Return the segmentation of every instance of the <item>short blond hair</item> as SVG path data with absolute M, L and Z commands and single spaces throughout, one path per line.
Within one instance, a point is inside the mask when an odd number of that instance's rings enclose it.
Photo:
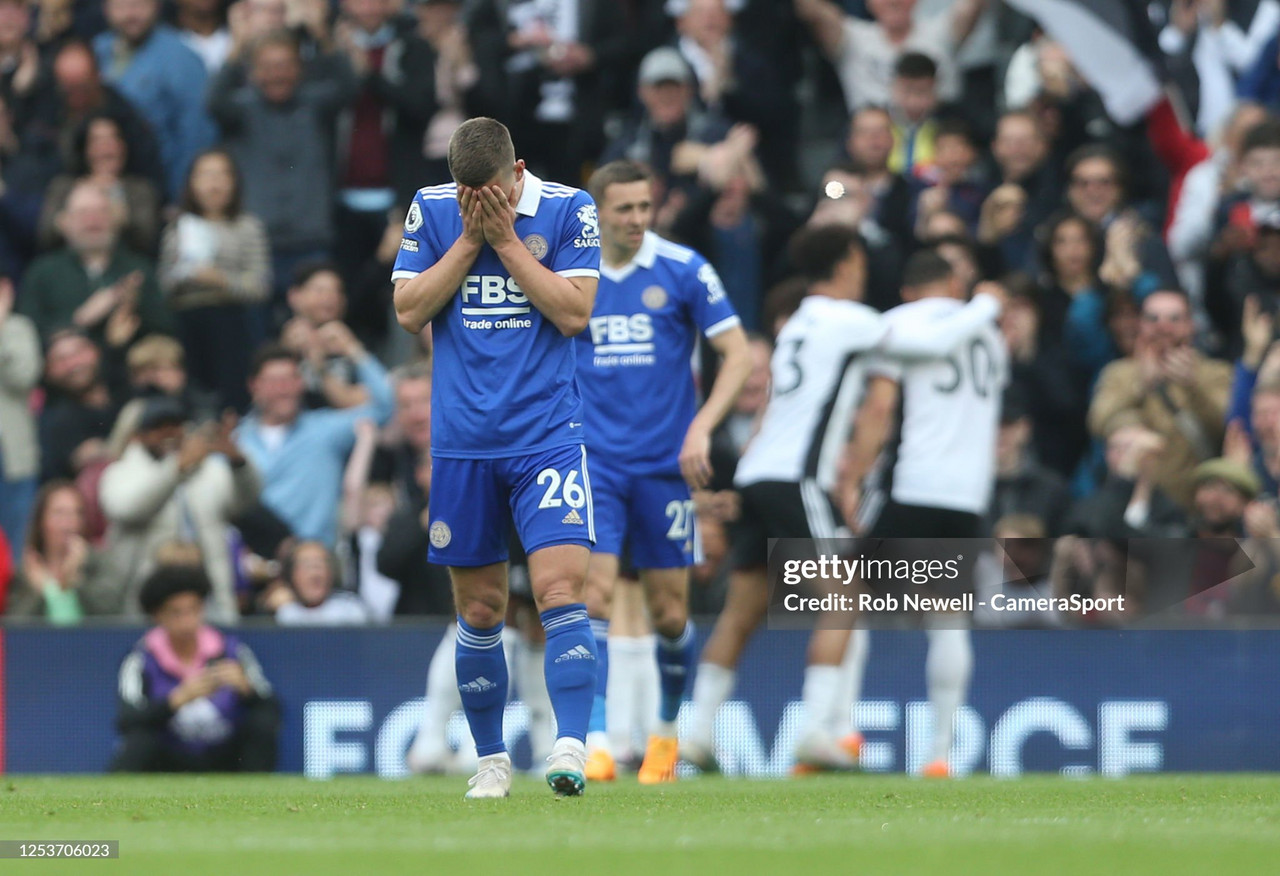
M 177 340 L 169 336 L 157 334 L 151 334 L 134 344 L 127 354 L 126 364 L 131 375 L 149 368 L 168 366 L 185 367 L 185 351 Z

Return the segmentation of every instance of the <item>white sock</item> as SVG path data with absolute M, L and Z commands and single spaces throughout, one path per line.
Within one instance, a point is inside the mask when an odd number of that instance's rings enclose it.
M 831 728 L 832 735 L 838 740 L 858 730 L 853 717 L 854 708 L 859 700 L 870 646 L 869 630 L 855 628 L 852 632 L 841 664 L 836 697 L 833 704 Z
M 927 629 L 928 649 L 926 661 L 926 685 L 934 717 L 932 745 L 929 762 L 948 759 L 952 742 L 954 716 L 965 700 L 972 671 L 973 659 L 969 631 L 965 629 Z
M 690 742 L 710 750 L 714 745 L 714 722 L 717 711 L 733 692 L 736 681 L 736 670 L 703 661 L 698 667 L 692 694 L 693 716 L 688 736 Z
M 636 750 L 637 728 L 647 731 L 650 716 L 656 708 L 656 700 L 649 701 L 648 689 L 658 687 L 658 676 L 654 652 L 653 636 L 630 637 L 614 635 L 609 638 L 609 692 L 606 704 L 606 725 L 611 747 L 616 757 L 623 760 L 635 758 Z
M 429 663 L 423 715 L 413 746 L 415 756 L 423 761 L 446 757 L 450 752 L 446 731 L 451 716 L 462 707 L 457 685 L 455 667 L 456 625 L 450 624 Z
M 534 763 L 540 763 L 551 751 L 555 738 L 554 717 L 544 675 L 544 648 L 530 645 L 526 640 L 522 640 L 519 646 L 514 649 L 514 670 L 513 675 L 521 700 L 529 711 L 528 737 Z
M 635 686 L 635 716 L 632 726 L 632 737 L 638 740 L 639 749 L 642 753 L 647 745 L 648 736 L 657 730 L 655 726 L 660 712 L 661 682 L 656 656 L 657 635 L 652 633 L 637 639 L 635 666 L 636 677 Z
M 804 711 L 804 727 L 798 738 L 803 739 L 825 733 L 831 725 L 833 706 L 837 696 L 841 671 L 841 666 L 823 665 L 810 665 L 805 667 L 802 695 Z

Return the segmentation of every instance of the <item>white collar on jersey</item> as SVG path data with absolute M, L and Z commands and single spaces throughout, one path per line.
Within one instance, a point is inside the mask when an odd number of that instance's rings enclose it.
M 614 282 L 620 282 L 625 279 L 638 268 L 651 269 L 656 261 L 657 247 L 661 239 L 654 231 L 650 230 L 645 232 L 642 244 L 631 261 L 618 268 L 612 268 L 601 262 L 600 271 L 602 276 Z
M 530 217 L 535 215 L 542 197 L 543 184 L 541 179 L 526 169 L 523 176 L 523 188 L 516 209 L 517 214 Z

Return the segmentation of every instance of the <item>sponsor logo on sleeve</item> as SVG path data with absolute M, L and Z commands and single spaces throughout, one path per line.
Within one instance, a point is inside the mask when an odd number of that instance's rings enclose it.
M 715 304 L 726 297 L 726 291 L 720 278 L 711 264 L 705 263 L 697 270 L 697 278 L 708 290 L 707 300 L 708 304 Z
M 575 248 L 600 247 L 597 207 L 593 204 L 584 204 L 578 208 L 576 216 L 581 226 L 578 237 L 572 242 Z
M 406 251 L 415 253 L 419 252 L 419 245 L 417 241 L 409 238 L 403 238 L 399 249 Z

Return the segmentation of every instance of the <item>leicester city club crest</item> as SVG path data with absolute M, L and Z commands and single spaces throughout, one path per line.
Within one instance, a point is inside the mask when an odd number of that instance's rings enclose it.
M 548 243 L 545 237 L 540 234 L 534 233 L 525 237 L 523 242 L 528 251 L 537 259 L 540 261 L 544 258 L 548 251 Z
M 667 303 L 668 295 L 663 287 L 656 285 L 645 288 L 642 294 L 641 299 L 645 307 L 651 310 L 659 310 Z
M 429 532 L 429 537 L 431 545 L 439 549 L 446 547 L 450 542 L 452 536 L 450 528 L 444 521 L 437 520 L 430 525 Z

